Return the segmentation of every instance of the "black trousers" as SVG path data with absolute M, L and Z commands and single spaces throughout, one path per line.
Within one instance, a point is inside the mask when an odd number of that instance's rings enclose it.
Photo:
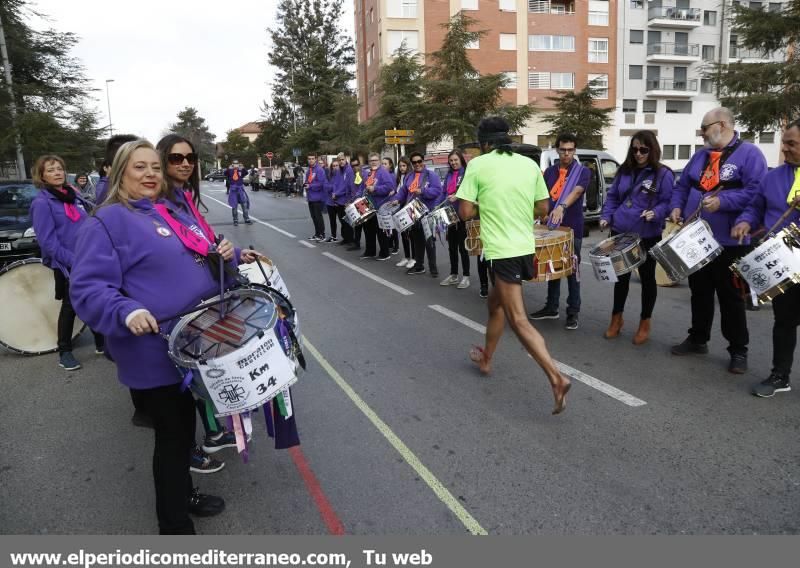
M 154 424 L 155 442 L 152 467 L 156 494 L 156 509 L 160 534 L 194 534 L 194 526 L 188 511 L 189 499 L 192 489 L 192 479 L 189 471 L 191 451 L 195 443 L 195 404 L 190 390 L 180 392 L 180 384 L 148 389 L 131 389 L 131 393 L 138 407 L 152 418 Z
M 324 203 L 322 202 L 308 202 L 309 211 L 314 227 L 314 236 L 321 237 L 325 235 L 325 229 L 322 211 Z
M 715 292 L 719 301 L 720 309 L 721 329 L 723 336 L 729 343 L 728 351 L 732 354 L 746 354 L 749 338 L 747 325 L 743 283 L 733 275 L 729 267 L 737 259 L 749 252 L 750 246 L 733 246 L 724 248 L 722 254 L 709 264 L 688 277 L 691 295 L 692 326 L 689 331 L 691 342 L 699 344 L 709 342 L 715 309 Z
M 336 238 L 337 234 L 337 219 L 339 220 L 342 226 L 342 235 L 344 235 L 344 227 L 346 223 L 343 221 L 344 215 L 344 206 L 338 205 L 328 205 L 327 207 L 330 227 L 330 236 Z
M 448 228 L 447 237 L 450 262 L 450 275 L 458 275 L 458 258 L 460 254 L 463 271 L 463 276 L 470 277 L 470 265 L 468 252 L 465 247 L 465 242 L 467 234 L 465 224 L 462 220 Z
M 399 234 L 403 245 L 404 258 L 408 259 L 415 258 L 413 242 L 410 236 L 410 231 L 405 231 Z
M 656 260 L 648 254 L 647 259 L 638 269 L 641 282 L 641 310 L 640 319 L 651 319 L 657 295 L 657 287 L 655 275 L 656 267 Z M 613 307 L 612 314 L 623 313 L 629 290 L 631 272 L 618 277 L 618 281 L 614 284 Z M 660 240 L 657 236 L 652 238 L 642 239 L 641 244 L 646 254 Z M 611 235 L 618 234 L 612 231 Z
M 341 218 L 341 234 L 344 242 L 349 243 L 354 242 L 354 230 L 352 226 L 346 220 L 344 214 L 344 206 L 342 206 L 342 210 L 343 214 Z
M 488 263 L 484 260 L 482 260 L 480 255 L 476 256 L 477 264 L 477 270 L 479 278 L 481 290 L 488 290 L 488 286 L 489 282 L 488 277 Z
M 424 262 L 425 254 L 427 251 L 429 268 L 430 272 L 434 274 L 438 272 L 436 260 L 436 243 L 433 237 L 426 240 L 421 224 L 418 221 L 410 230 L 412 240 L 414 249 L 415 268 L 419 269 L 424 267 Z
M 373 216 L 362 225 L 365 239 L 365 250 L 364 255 L 368 256 L 372 256 L 376 255 L 376 240 L 377 242 L 377 255 L 383 257 L 389 256 L 389 238 L 383 230 L 379 230 L 377 216 Z
M 389 246 L 392 251 L 397 251 L 399 248 L 399 237 L 398 232 L 395 228 L 391 233 L 391 235 L 389 238 Z
M 359 225 L 353 229 L 353 243 L 358 246 L 360 246 L 361 239 L 363 231 L 363 225 Z
M 69 281 L 58 269 L 54 269 L 55 287 L 55 298 L 62 301 L 59 313 L 57 324 L 57 345 L 59 354 L 73 351 L 72 339 L 74 326 L 76 315 L 69 294 Z M 104 336 L 96 332 L 92 331 L 94 337 L 96 350 L 101 351 L 104 349 Z
M 800 286 L 796 285 L 783 294 L 776 297 L 772 302 L 774 316 L 773 333 L 773 372 L 787 377 L 790 375 L 793 362 L 793 357 L 797 340 L 797 328 L 800 323 Z

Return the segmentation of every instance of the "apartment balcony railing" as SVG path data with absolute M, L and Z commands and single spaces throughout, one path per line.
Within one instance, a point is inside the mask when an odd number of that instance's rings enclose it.
M 768 60 L 772 59 L 772 53 L 764 53 L 762 50 L 750 49 L 738 46 L 729 46 L 729 57 L 732 59 L 743 59 L 764 60 Z
M 528 0 L 528 11 L 532 13 L 560 15 L 575 15 L 575 2 L 547 0 Z
M 698 89 L 698 79 L 677 80 L 671 79 L 648 79 L 646 82 L 646 92 L 659 92 L 689 96 L 697 93 Z
M 677 23 L 685 23 L 693 25 L 700 25 L 702 18 L 702 10 L 695 8 L 659 7 L 649 8 L 648 15 L 648 20 L 668 20 Z
M 700 44 L 686 44 L 664 43 L 652 43 L 647 45 L 647 55 L 659 55 L 685 57 L 699 57 L 700 51 Z

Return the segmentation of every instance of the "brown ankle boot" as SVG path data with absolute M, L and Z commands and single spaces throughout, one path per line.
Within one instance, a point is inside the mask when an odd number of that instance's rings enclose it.
M 648 341 L 649 337 L 650 329 L 650 319 L 644 319 L 640 321 L 638 329 L 632 340 L 634 345 L 640 345 Z
M 618 313 L 612 315 L 611 321 L 604 335 L 605 339 L 612 339 L 618 337 L 621 331 L 624 322 L 623 321 L 622 313 Z

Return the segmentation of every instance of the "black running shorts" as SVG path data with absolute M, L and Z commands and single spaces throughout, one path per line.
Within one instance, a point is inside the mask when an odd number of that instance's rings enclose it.
M 489 269 L 489 274 L 493 285 L 495 285 L 495 277 L 499 278 L 505 282 L 516 284 L 520 284 L 524 280 L 529 280 L 533 279 L 535 275 L 534 268 L 534 254 L 520 256 L 502 259 L 497 259 L 488 261 Z

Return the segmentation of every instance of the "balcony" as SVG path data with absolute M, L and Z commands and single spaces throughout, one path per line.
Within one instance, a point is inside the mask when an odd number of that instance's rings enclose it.
M 702 10 L 694 8 L 656 7 L 648 10 L 648 26 L 653 27 L 660 27 L 686 29 L 693 29 L 702 26 Z
M 648 79 L 646 82 L 646 91 L 648 96 L 657 97 L 684 98 L 688 98 L 698 94 L 698 79 L 679 80 L 669 79 Z
M 573 1 L 544 0 L 528 0 L 528 9 L 529 13 L 560 15 L 575 15 L 575 5 Z
M 761 50 L 749 49 L 738 46 L 732 45 L 729 48 L 729 62 L 756 63 L 760 63 L 774 61 L 773 54 L 771 53 L 765 53 Z
M 700 61 L 700 44 L 695 44 L 656 43 L 647 44 L 647 62 L 665 62 L 688 63 L 696 62 Z

